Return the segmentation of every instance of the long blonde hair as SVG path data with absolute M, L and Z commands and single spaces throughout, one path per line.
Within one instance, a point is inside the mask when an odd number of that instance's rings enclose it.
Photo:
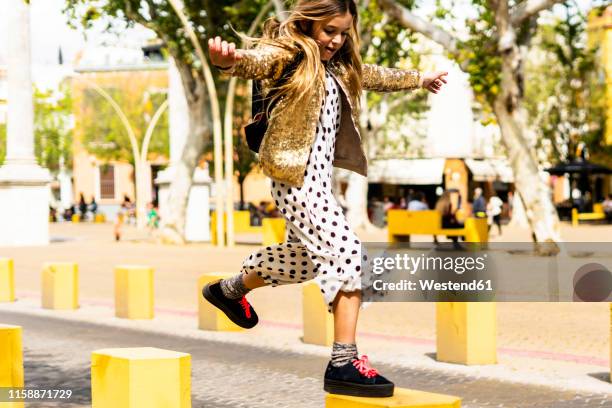
M 343 45 L 328 63 L 340 65 L 347 72 L 349 97 L 354 105 L 358 105 L 361 92 L 362 62 L 359 52 L 360 42 L 358 28 L 358 12 L 354 0 L 297 0 L 285 22 L 280 22 L 275 18 L 268 19 L 264 25 L 263 36 L 258 39 L 251 38 L 251 43 L 272 45 L 284 48 L 293 48 L 299 55 L 293 71 L 282 84 L 275 87 L 272 103 L 282 97 L 286 96 L 299 102 L 310 90 L 313 78 L 319 78 L 322 73 L 319 47 L 311 35 L 314 22 L 323 21 L 348 12 L 353 16 L 353 22 Z

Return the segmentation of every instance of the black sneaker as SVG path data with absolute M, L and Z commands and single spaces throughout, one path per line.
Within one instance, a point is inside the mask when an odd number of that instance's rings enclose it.
M 378 374 L 377 370 L 369 366 L 368 359 L 364 354 L 360 359 L 356 359 L 340 367 L 333 367 L 330 360 L 325 373 L 324 382 L 324 390 L 333 394 L 346 395 L 362 397 L 389 397 L 393 396 L 394 390 L 394 384 L 382 376 Z
M 228 318 L 237 325 L 243 328 L 249 329 L 255 326 L 258 322 L 258 316 L 244 295 L 241 299 L 228 299 L 223 293 L 220 286 L 220 279 L 218 281 L 205 285 L 202 291 L 204 298 L 210 302 L 213 305 L 225 313 Z

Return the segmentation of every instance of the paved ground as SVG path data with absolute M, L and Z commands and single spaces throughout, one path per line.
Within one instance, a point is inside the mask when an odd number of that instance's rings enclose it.
M 152 335 L 146 331 L 63 320 L 1 311 L 0 321 L 10 321 L 23 327 L 26 382 L 29 387 L 66 388 L 73 390 L 74 397 L 68 402 L 56 403 L 29 403 L 27 407 L 84 407 L 90 404 L 90 360 L 92 350 L 111 347 L 158 347 L 190 353 L 192 357 L 192 395 L 194 407 L 219 408 L 241 407 L 258 408 L 283 407 L 316 408 L 323 407 L 324 395 L 321 376 L 327 357 L 259 347 L 165 334 Z M 462 406 L 466 408 L 497 407 L 563 408 L 568 407 L 612 407 L 612 396 L 600 393 L 580 393 L 506 382 L 468 375 L 416 368 L 402 367 L 379 364 L 378 368 L 395 380 L 398 386 L 459 396 L 463 399 Z
M 242 259 L 257 249 L 257 245 L 239 245 L 234 248 L 219 249 L 206 244 L 181 247 L 156 245 L 146 234 L 127 228 L 124 242 L 115 243 L 110 225 L 53 224 L 51 228 L 53 243 L 47 247 L 24 248 L 0 248 L 0 257 L 7 256 L 15 260 L 18 303 L 0 305 L 0 322 L 19 323 L 23 319 L 31 327 L 24 338 L 26 349 L 26 370 L 35 382 L 52 382 L 56 372 L 65 372 L 68 378 L 81 378 L 88 373 L 90 351 L 102 347 L 106 332 L 116 334 L 108 338 L 129 344 L 151 345 L 151 337 L 128 329 L 157 330 L 156 341 L 171 333 L 179 335 L 158 346 L 193 353 L 194 406 L 297 407 L 322 406 L 320 375 L 328 352 L 326 348 L 301 344 L 301 294 L 299 286 L 261 289 L 250 295 L 263 323 L 249 333 L 211 334 L 194 329 L 198 275 L 214 271 L 236 272 Z M 360 352 L 368 354 L 376 366 L 386 362 L 394 367 L 382 367 L 402 386 L 458 395 L 466 398 L 464 406 L 518 406 L 556 407 L 607 406 L 612 387 L 608 381 L 610 344 L 610 311 L 607 303 L 498 303 L 498 366 L 466 367 L 435 362 L 435 305 L 428 303 L 377 303 L 362 311 L 359 327 Z M 156 318 L 154 322 L 126 322 L 113 318 L 113 266 L 124 263 L 153 265 L 156 272 Z M 42 264 L 48 261 L 75 261 L 80 267 L 81 310 L 70 313 L 49 313 L 40 309 L 40 273 Z M 255 364 L 240 364 L 224 352 L 213 358 L 198 350 L 202 342 L 212 342 L 215 350 L 221 350 L 220 344 L 236 344 L 259 356 L 262 348 L 275 343 L 281 351 L 263 353 L 269 357 Z M 237 378 L 266 378 L 265 384 L 254 385 L 247 399 L 225 400 L 213 390 L 223 384 L 236 384 Z M 607 241 L 612 234 L 612 226 L 587 226 L 573 228 L 564 223 L 563 237 L 577 241 Z M 295 385 L 306 391 L 303 405 L 284 402 L 282 397 L 291 393 L 269 389 L 286 383 L 290 389 Z M 502 237 L 492 237 L 493 241 L 526 241 L 530 236 L 525 230 L 506 228 Z M 384 241 L 385 231 L 359 234 L 365 241 Z M 70 338 L 65 337 L 67 322 L 51 322 L 50 317 L 72 320 Z M 102 330 L 83 322 L 96 322 L 114 329 Z M 309 355 L 297 360 L 291 352 Z M 63 350 L 82 350 L 78 353 L 63 354 Z M 45 323 L 33 317 L 28 316 L 47 316 Z M 250 389 L 246 380 L 238 388 Z M 300 371 L 303 363 L 311 371 Z M 540 405 L 520 405 L 535 401 Z M 75 406 L 88 403 L 80 399 Z M 211 369 L 215 376 L 205 375 Z

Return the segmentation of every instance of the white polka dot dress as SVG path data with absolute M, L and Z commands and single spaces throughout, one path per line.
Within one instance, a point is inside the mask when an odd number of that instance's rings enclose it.
M 332 165 L 336 135 L 340 126 L 341 106 L 340 90 L 333 76 L 326 71 L 326 95 L 317 126 L 315 140 L 309 157 L 303 186 L 298 189 L 272 180 L 272 195 L 278 208 L 286 220 L 287 230 L 286 242 L 261 249 L 246 259 L 243 264 L 243 272 L 247 274 L 256 273 L 264 279 L 266 283 L 273 286 L 303 282 L 314 278 L 320 287 L 330 312 L 334 299 L 339 291 L 349 292 L 361 289 L 361 242 L 349 227 L 342 210 L 331 193 Z

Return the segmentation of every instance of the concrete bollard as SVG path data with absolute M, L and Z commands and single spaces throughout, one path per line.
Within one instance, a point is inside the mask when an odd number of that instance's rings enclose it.
M 0 324 L 0 387 L 24 387 L 24 373 L 23 362 L 22 339 L 22 328 L 19 326 L 5 325 Z M 0 403 L 0 407 L 13 408 L 24 408 L 24 402 Z
M 406 389 L 396 387 L 392 397 L 384 398 L 370 398 L 358 397 L 330 394 L 326 394 L 326 408 L 424 408 L 461 408 L 461 399 L 457 397 L 446 395 Z
M 242 331 L 244 329 L 234 323 L 221 311 L 206 300 L 202 294 L 202 290 L 205 285 L 216 280 L 228 278 L 234 275 L 231 274 L 218 272 L 201 275 L 198 280 L 197 288 L 198 302 L 198 328 L 203 330 L 220 331 Z
M 11 302 L 15 301 L 14 284 L 14 264 L 12 259 L 8 258 L 0 258 L 0 302 Z
M 78 266 L 76 263 L 47 263 L 43 266 L 42 275 L 42 307 L 46 309 L 62 310 L 79 309 L 78 296 L 79 287 Z
M 152 319 L 154 316 L 154 273 L 153 268 L 147 266 L 129 265 L 122 265 L 116 267 L 114 271 L 115 279 L 115 315 L 120 318 L 135 319 Z
M 92 354 L 91 377 L 92 408 L 129 408 L 133 407 L 162 408 L 191 408 L 191 358 L 189 354 L 149 347 L 141 348 L 121 348 L 96 350 Z
M 302 285 L 303 302 L 302 306 L 303 312 L 303 343 L 329 346 L 333 344 L 334 332 L 334 326 L 333 315 L 327 312 L 327 307 L 324 300 L 319 286 L 313 282 L 309 282 Z
M 470 365 L 497 364 L 496 341 L 497 327 L 495 302 L 438 302 L 436 306 L 437 350 L 437 361 Z

